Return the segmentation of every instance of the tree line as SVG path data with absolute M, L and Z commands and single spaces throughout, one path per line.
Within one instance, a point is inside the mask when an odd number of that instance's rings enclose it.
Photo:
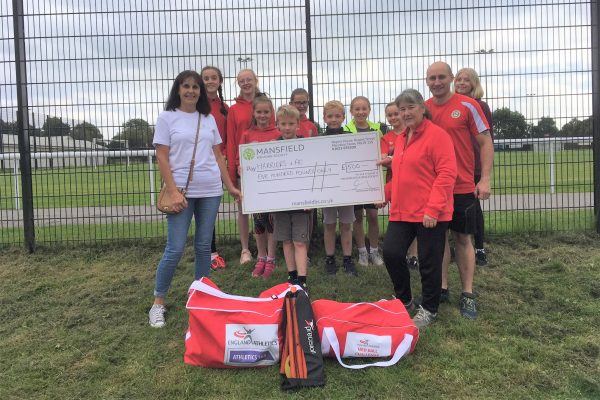
M 550 117 L 542 117 L 535 125 L 528 123 L 523 115 L 517 111 L 512 111 L 508 108 L 501 108 L 495 110 L 492 114 L 492 122 L 494 133 L 494 137 L 500 139 L 515 139 L 530 138 L 553 137 L 577 137 L 592 136 L 592 116 L 582 120 L 574 118 L 564 125 L 559 130 L 554 119 Z
M 499 139 L 518 139 L 527 138 L 592 136 L 592 116 L 582 120 L 574 118 L 559 129 L 554 119 L 550 117 L 542 117 L 536 125 L 528 123 L 523 114 L 517 111 L 513 111 L 508 108 L 499 108 L 492 113 L 494 136 Z M 103 135 L 97 127 L 88 122 L 84 121 L 72 127 L 61 118 L 48 116 L 41 128 L 30 128 L 30 136 L 48 137 L 57 136 L 69 136 L 74 139 L 91 141 L 95 139 L 103 139 Z M 118 134 L 106 143 L 107 148 L 123 149 L 125 140 L 129 149 L 140 149 L 151 148 L 154 131 L 153 127 L 143 119 L 135 118 L 129 120 L 120 126 Z M 0 134 L 17 134 L 16 122 L 7 122 L 0 119 Z
M 72 127 L 59 117 L 52 117 L 48 116 L 41 128 L 29 128 L 29 136 L 46 137 L 69 136 L 76 140 L 81 140 L 92 141 L 95 139 L 103 139 L 103 135 L 95 125 L 85 121 L 77 124 Z M 147 121 L 137 118 L 129 120 L 120 126 L 118 134 L 108 141 L 106 145 L 109 148 L 122 149 L 124 146 L 123 142 L 127 140 L 128 148 L 133 149 L 138 149 L 151 148 L 154 130 Z M 17 122 L 7 122 L 0 119 L 0 134 L 17 134 Z

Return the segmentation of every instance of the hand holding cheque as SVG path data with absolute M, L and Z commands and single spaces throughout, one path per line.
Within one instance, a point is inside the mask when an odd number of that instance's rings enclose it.
M 380 157 L 379 138 L 376 132 L 314 137 L 313 138 L 245 144 L 239 147 L 244 213 L 254 213 L 300 209 L 330 207 L 355 204 L 378 203 L 385 201 L 383 179 L 381 168 L 376 164 Z

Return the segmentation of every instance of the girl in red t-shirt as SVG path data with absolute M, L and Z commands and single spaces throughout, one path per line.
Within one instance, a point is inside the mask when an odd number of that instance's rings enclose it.
M 253 214 L 255 239 L 258 253 L 257 258 L 257 262 L 252 272 L 252 277 L 258 277 L 269 278 L 272 274 L 275 268 L 276 241 L 274 240 L 273 233 L 272 217 L 270 213 L 260 213 L 258 214 Z M 244 131 L 240 139 L 240 144 L 271 141 L 276 140 L 282 135 L 272 122 L 274 113 L 272 102 L 267 96 L 262 95 L 254 98 L 252 105 L 252 116 L 250 129 Z M 237 163 L 239 173 L 239 160 L 238 155 Z
M 220 146 L 223 153 L 225 153 L 226 145 L 226 120 L 229 107 L 224 101 L 222 91 L 223 75 L 219 68 L 212 66 L 205 66 L 201 71 L 201 76 L 205 86 L 208 99 L 211 106 L 211 114 L 215 119 L 222 141 Z M 211 245 L 211 267 L 214 271 L 219 268 L 225 268 L 226 265 L 224 260 L 218 253 L 216 246 L 216 223 L 213 231 L 213 235 Z
M 258 88 L 258 78 L 254 71 L 250 69 L 241 69 L 237 76 L 237 81 L 240 91 L 235 104 L 231 106 L 228 113 L 226 126 L 228 169 L 229 175 L 233 183 L 239 188 L 238 176 L 237 171 L 238 147 L 241 136 L 243 132 L 249 129 L 252 118 L 252 102 L 256 96 L 262 94 Z M 248 263 L 252 261 L 252 255 L 249 249 L 249 221 L 248 216 L 243 214 L 240 206 L 238 209 L 238 225 L 240 236 L 241 247 L 240 264 Z
M 312 121 L 307 118 L 306 114 L 308 109 L 309 103 L 309 94 L 304 88 L 298 88 L 292 91 L 289 104 L 294 107 L 298 110 L 300 114 L 300 118 L 298 130 L 297 135 L 303 137 L 312 137 L 318 135 L 318 130 L 316 126 Z

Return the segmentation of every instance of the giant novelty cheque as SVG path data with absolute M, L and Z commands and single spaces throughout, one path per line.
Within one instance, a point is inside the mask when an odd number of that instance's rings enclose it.
M 385 197 L 383 178 L 380 167 L 375 164 L 380 159 L 380 144 L 377 132 L 333 135 L 301 139 L 280 140 L 260 143 L 243 144 L 239 147 L 243 201 L 242 205 L 244 214 L 300 209 L 307 209 L 383 202 Z

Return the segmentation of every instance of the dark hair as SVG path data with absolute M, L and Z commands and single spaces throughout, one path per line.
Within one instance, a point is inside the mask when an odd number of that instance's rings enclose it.
M 294 97 L 298 95 L 305 95 L 308 99 L 309 95 L 309 94 L 306 89 L 302 88 L 298 88 L 294 90 L 293 90 L 290 96 L 290 103 L 294 101 Z
M 414 89 L 405 89 L 401 94 L 396 97 L 395 102 L 398 108 L 401 102 L 403 102 L 416 105 L 422 107 L 424 110 L 424 117 L 430 120 L 432 119 L 432 115 L 430 111 L 425 104 L 424 99 L 420 92 Z
M 214 70 L 217 74 L 219 78 L 220 85 L 218 87 L 218 96 L 220 100 L 221 104 L 220 111 L 221 112 L 223 116 L 227 116 L 228 112 L 228 111 L 225 105 L 222 90 L 222 84 L 224 80 L 222 73 L 220 69 L 214 66 L 206 66 L 202 68 L 200 75 L 204 72 L 208 70 Z
M 201 77 L 197 72 L 190 70 L 185 70 L 176 77 L 171 88 L 168 98 L 165 105 L 165 110 L 170 111 L 175 111 L 181 104 L 181 100 L 179 94 L 179 88 L 187 78 L 192 78 L 196 81 L 200 88 L 200 95 L 197 103 L 196 104 L 196 110 L 207 117 L 210 113 L 211 109 L 204 84 Z

